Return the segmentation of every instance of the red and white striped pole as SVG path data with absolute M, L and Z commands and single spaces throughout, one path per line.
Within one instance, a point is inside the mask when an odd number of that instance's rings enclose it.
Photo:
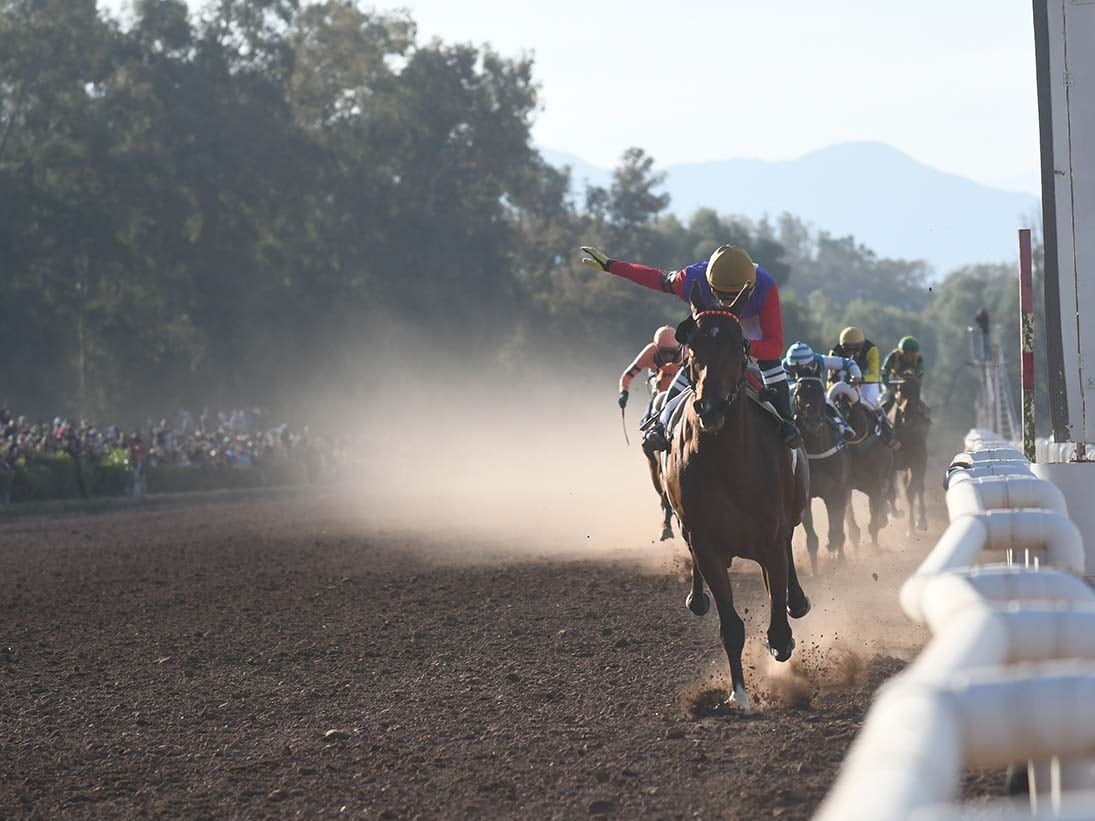
M 1021 333 L 1022 422 L 1023 451 L 1026 458 L 1033 463 L 1035 459 L 1035 406 L 1034 383 L 1032 266 L 1031 229 L 1019 229 L 1019 254 Z

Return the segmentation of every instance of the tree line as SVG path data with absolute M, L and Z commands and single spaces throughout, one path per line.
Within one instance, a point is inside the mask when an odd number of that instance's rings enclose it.
M 965 330 L 983 305 L 1001 319 L 1015 316 L 1017 287 L 1010 266 L 988 265 L 951 272 L 941 281 L 924 261 L 881 258 L 854 239 L 818 231 L 788 213 L 757 221 L 700 210 L 684 222 L 672 216 L 654 160 L 637 147 L 624 152 L 610 186 L 576 193 L 568 172 L 546 164 L 530 138 L 540 99 L 531 58 L 504 58 L 489 47 L 421 40 L 407 12 L 375 12 L 352 0 L 211 0 L 196 14 L 181 0 L 138 0 L 122 22 L 88 0 L 0 0 L 0 347 L 6 354 L 0 400 L 40 413 L 141 415 L 193 403 L 280 405 L 313 386 L 339 384 L 368 397 L 376 372 L 368 361 L 395 361 L 409 341 L 423 343 L 442 364 L 453 350 L 505 368 L 547 349 L 562 357 L 632 352 L 658 323 L 680 319 L 681 307 L 660 295 L 592 274 L 577 264 L 577 244 L 596 243 L 614 257 L 674 268 L 702 258 L 723 242 L 742 243 L 782 284 L 787 337 L 827 348 L 845 324 L 860 324 L 884 351 L 909 332 L 920 337 L 931 372 L 928 388 L 963 425 L 971 415 L 972 395 L 955 395 L 953 374 L 968 374 Z

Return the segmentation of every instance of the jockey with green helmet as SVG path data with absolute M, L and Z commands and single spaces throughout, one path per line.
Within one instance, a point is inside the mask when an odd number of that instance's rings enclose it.
M 881 401 L 881 406 L 888 412 L 892 406 L 894 397 L 890 384 L 895 381 L 901 379 L 904 374 L 913 374 L 922 386 L 925 375 L 925 366 L 923 358 L 920 352 L 920 345 L 917 339 L 911 336 L 905 336 L 899 342 L 897 347 L 889 353 L 882 367 L 882 379 L 886 386 L 885 392 Z
M 778 285 L 766 270 L 755 263 L 745 249 L 734 245 L 722 245 L 709 258 L 677 270 L 666 271 L 639 264 L 611 259 L 594 246 L 582 246 L 584 264 L 651 289 L 675 295 L 687 303 L 694 287 L 699 289 L 704 308 L 733 308 L 750 343 L 750 352 L 761 372 L 764 384 L 775 408 L 782 419 L 781 432 L 784 443 L 791 448 L 798 448 L 802 440 L 792 420 L 788 380 L 780 360 L 783 353 L 783 334 Z M 664 428 L 680 400 L 680 392 L 688 386 L 686 369 L 682 369 L 674 382 L 660 417 L 647 431 L 643 448 L 653 451 L 668 449 Z

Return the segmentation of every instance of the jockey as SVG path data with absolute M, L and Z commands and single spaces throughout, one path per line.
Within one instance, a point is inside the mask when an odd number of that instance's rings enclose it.
M 625 409 L 628 401 L 630 385 L 633 379 L 641 370 L 648 369 L 654 373 L 651 380 L 655 395 L 652 397 L 643 421 L 649 417 L 658 394 L 668 390 L 674 378 L 682 367 L 684 346 L 676 340 L 675 329 L 669 326 L 662 326 L 655 332 L 652 343 L 646 345 L 620 377 L 618 403 L 621 410 Z
M 858 365 L 853 359 L 817 354 L 807 343 L 796 342 L 790 346 L 782 363 L 791 380 L 797 384 L 800 379 L 817 379 L 823 386 L 825 371 L 836 371 L 845 372 L 853 385 L 862 381 L 862 375 Z M 846 422 L 828 395 L 826 401 L 826 408 L 831 420 L 845 439 L 853 439 L 856 431 Z
M 892 407 L 894 399 L 894 393 L 890 387 L 891 382 L 900 378 L 903 373 L 913 372 L 922 386 L 925 375 L 925 366 L 918 340 L 911 336 L 905 336 L 898 342 L 898 347 L 889 353 L 882 366 L 882 378 L 886 387 L 880 403 L 883 409 L 888 412 Z
M 887 445 L 894 447 L 897 443 L 887 417 L 879 408 L 881 389 L 881 380 L 878 347 L 866 337 L 862 330 L 854 326 L 850 326 L 843 329 L 840 335 L 838 344 L 832 348 L 829 355 L 851 359 L 857 363 L 862 373 L 862 382 L 859 386 L 859 400 L 878 417 L 880 435 Z M 839 370 L 830 380 L 831 385 L 841 381 L 849 381 Z
M 783 352 L 782 321 L 777 284 L 767 271 L 755 263 L 741 246 L 722 245 L 709 258 L 675 271 L 665 271 L 638 264 L 611 259 L 594 247 L 582 246 L 584 264 L 651 289 L 673 294 L 687 303 L 693 287 L 698 285 L 706 308 L 729 308 L 738 302 L 736 313 L 750 345 L 750 352 L 760 369 L 773 405 L 782 419 L 781 432 L 784 443 L 791 448 L 800 447 L 801 439 L 792 419 L 788 380 L 780 360 Z M 687 372 L 680 370 L 659 420 L 649 428 L 644 439 L 644 449 L 663 450 L 669 448 L 663 428 L 677 404 L 672 401 L 687 384 Z

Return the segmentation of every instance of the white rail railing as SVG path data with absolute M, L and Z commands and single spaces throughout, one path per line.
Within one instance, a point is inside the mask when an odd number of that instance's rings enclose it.
M 1089 562 L 1080 533 L 1067 515 L 1065 499 L 1056 485 L 1034 477 L 1023 455 L 1009 443 L 984 432 L 972 431 L 947 474 L 948 529 L 900 593 L 901 607 L 911 620 L 928 626 L 933 637 L 913 664 L 881 688 L 832 790 L 815 817 L 815 821 L 884 821 L 913 818 L 928 821 L 966 817 L 958 800 L 963 771 L 1026 763 L 1030 789 L 1030 806 L 1006 802 L 977 806 L 977 819 L 1095 818 L 1095 631 L 1095 593 L 1081 576 Z M 985 563 L 987 550 L 1000 552 L 1001 561 Z

